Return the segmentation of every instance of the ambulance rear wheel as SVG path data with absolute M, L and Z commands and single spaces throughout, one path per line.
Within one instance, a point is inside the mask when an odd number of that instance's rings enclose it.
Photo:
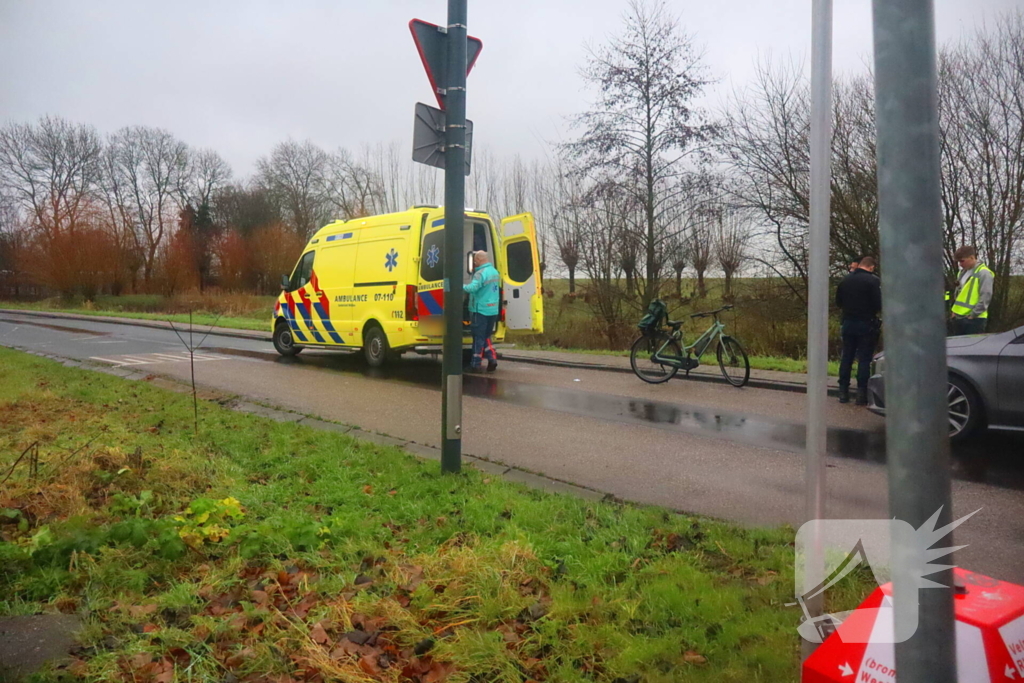
M 279 323 L 275 328 L 273 336 L 273 344 L 278 353 L 283 356 L 294 356 L 302 351 L 303 347 L 296 345 L 291 331 L 286 323 Z
M 366 360 L 370 367 L 379 367 L 385 364 L 389 360 L 391 353 L 386 335 L 382 329 L 375 325 L 370 327 L 366 328 L 364 335 L 363 349 Z

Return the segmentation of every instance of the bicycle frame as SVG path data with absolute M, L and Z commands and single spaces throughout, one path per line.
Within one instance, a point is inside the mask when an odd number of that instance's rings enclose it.
M 652 360 L 686 370 L 692 369 L 687 362 L 692 358 L 700 359 L 714 341 L 720 338 L 725 328 L 725 324 L 720 321 L 715 314 L 713 324 L 691 345 L 686 345 L 682 338 L 682 328 L 674 330 L 663 344 L 653 353 Z M 684 356 L 679 356 L 662 353 L 672 340 L 680 342 Z

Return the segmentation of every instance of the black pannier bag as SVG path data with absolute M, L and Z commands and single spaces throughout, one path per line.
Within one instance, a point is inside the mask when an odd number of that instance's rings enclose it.
M 655 298 L 649 305 L 647 311 L 638 324 L 638 328 L 645 333 L 647 333 L 661 328 L 664 320 L 667 320 L 668 312 L 667 306 L 664 301 Z

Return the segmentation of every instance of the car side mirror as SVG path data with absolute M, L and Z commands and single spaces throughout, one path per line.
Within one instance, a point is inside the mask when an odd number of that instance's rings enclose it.
M 290 277 L 287 275 L 281 275 L 281 289 L 287 291 L 290 287 Z

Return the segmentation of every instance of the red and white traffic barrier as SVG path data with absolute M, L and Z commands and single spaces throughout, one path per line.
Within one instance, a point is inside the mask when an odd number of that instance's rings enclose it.
M 956 641 L 959 683 L 995 683 L 1024 682 L 1024 587 L 1004 582 L 958 568 L 953 571 L 960 587 L 955 597 Z M 887 583 L 872 593 L 803 664 L 803 683 L 893 683 L 897 681 L 893 640 L 894 625 L 891 604 L 892 585 Z

